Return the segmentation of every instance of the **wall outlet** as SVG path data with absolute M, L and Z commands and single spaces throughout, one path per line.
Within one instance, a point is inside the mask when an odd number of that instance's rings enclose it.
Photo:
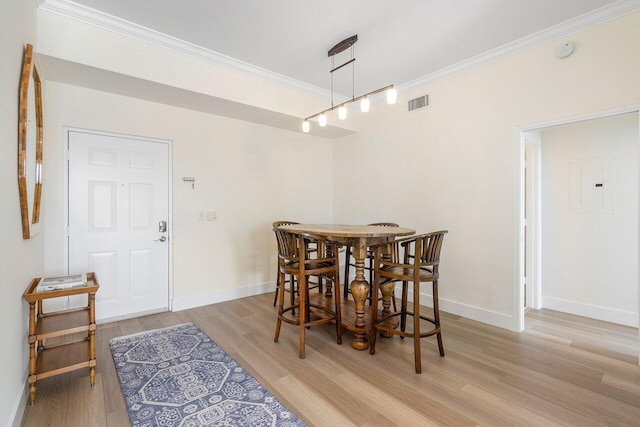
M 218 212 L 214 210 L 212 211 L 207 211 L 207 221 L 213 221 L 217 220 L 218 214 Z
M 206 217 L 206 211 L 199 211 L 198 217 L 198 221 L 205 221 Z

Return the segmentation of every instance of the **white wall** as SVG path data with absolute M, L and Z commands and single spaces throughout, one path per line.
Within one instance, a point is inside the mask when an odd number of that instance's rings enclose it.
M 517 284 L 519 280 L 520 140 L 519 129 L 533 128 L 534 123 L 632 104 L 640 106 L 640 13 L 634 13 L 566 37 L 576 45 L 575 53 L 563 61 L 555 57 L 554 50 L 561 41 L 540 46 L 509 58 L 401 95 L 396 106 L 375 105 L 361 122 L 361 132 L 335 140 L 334 159 L 334 218 L 336 222 L 363 223 L 378 221 L 394 221 L 422 232 L 444 228 L 450 231 L 445 239 L 442 255 L 440 296 L 443 310 L 513 329 L 519 329 Z M 411 113 L 406 112 L 406 101 L 426 93 L 431 94 L 431 107 Z
M 624 115 L 598 119 L 545 129 L 542 133 L 542 289 L 544 307 L 638 327 L 638 164 L 639 130 L 638 113 Z M 580 190 L 570 180 L 570 161 L 605 161 L 614 160 L 614 167 L 611 176 L 605 176 L 603 187 L 586 189 L 605 199 L 613 198 L 612 209 L 587 206 L 579 206 L 577 202 L 570 203 L 570 196 L 580 196 Z
M 181 309 L 270 290 L 275 279 L 275 241 L 271 227 L 272 221 L 284 219 L 308 222 L 332 222 L 332 148 L 330 140 L 155 103 L 53 82 L 48 82 L 44 96 L 47 109 L 45 135 L 46 141 L 45 154 L 47 161 L 44 178 L 47 186 L 45 220 L 45 270 L 47 274 L 65 273 L 65 148 L 63 127 L 67 126 L 172 140 L 173 158 L 172 173 L 173 197 L 172 240 L 174 309 Z M 198 211 L 218 210 L 218 220 L 214 222 L 198 222 Z M 183 176 L 196 177 L 195 189 L 181 180 Z
M 41 276 L 43 267 L 43 243 L 42 232 L 29 240 L 23 240 L 22 236 L 17 179 L 18 103 L 18 91 L 25 43 L 35 43 L 35 1 L 9 0 L 3 2 L 0 15 L 0 118 L 0 236 L 0 286 L 3 304 L 0 313 L 3 349 L 0 353 L 0 397 L 0 425 L 5 426 L 20 422 L 26 395 L 25 390 L 28 360 L 27 326 L 28 304 L 22 299 L 22 294 L 32 278 Z M 44 192 L 48 192 L 45 183 Z

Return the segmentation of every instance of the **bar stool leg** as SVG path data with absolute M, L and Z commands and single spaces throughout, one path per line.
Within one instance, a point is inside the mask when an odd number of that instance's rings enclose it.
M 406 327 L 407 304 L 408 296 L 408 283 L 405 281 L 403 281 L 402 286 L 402 290 L 401 313 L 401 331 L 405 333 Z M 400 339 L 404 339 L 403 335 Z
M 342 321 L 341 304 L 340 289 L 339 270 L 339 266 L 334 273 L 334 277 L 335 297 L 334 296 L 336 319 L 336 324 L 337 342 L 340 346 L 342 343 Z
M 278 300 L 278 316 L 276 325 L 276 329 L 274 338 L 274 342 L 278 342 L 280 330 L 282 322 L 283 309 L 284 293 L 284 284 L 278 288 L 279 297 Z M 280 283 L 284 283 L 284 273 L 279 272 L 279 279 Z
M 290 289 L 290 304 L 292 307 L 295 303 L 296 287 L 296 280 L 294 276 L 293 275 L 289 275 Z M 292 309 L 291 313 L 295 316 L 295 309 Z M 284 275 L 284 280 L 286 281 L 286 275 Z M 284 282 L 283 283 L 283 287 L 285 286 L 286 282 Z
M 419 299 L 420 283 L 419 281 L 414 281 L 413 286 L 414 295 L 413 297 L 414 325 L 414 329 L 413 333 L 414 343 L 415 367 L 416 373 L 421 373 L 421 358 L 420 335 L 420 303 Z
M 345 285 L 343 291 L 343 296 L 346 300 L 348 297 L 349 292 L 349 288 L 346 284 L 350 283 L 349 282 L 349 272 L 350 266 L 351 250 L 350 246 L 346 246 L 345 255 L 345 262 L 344 281 Z
M 370 308 L 371 307 L 373 303 L 373 294 L 372 296 L 373 281 L 374 271 L 373 273 L 374 262 L 372 257 L 367 256 L 367 258 L 369 265 L 369 295 L 368 300 Z
M 438 329 L 437 335 L 437 339 L 439 350 L 440 356 L 443 357 L 445 356 L 442 338 L 440 327 L 439 304 L 438 297 L 438 281 L 436 280 L 432 283 L 433 287 L 432 293 L 433 297 L 434 320 L 435 324 Z
M 305 337 L 307 317 L 307 298 L 308 284 L 307 277 L 302 277 L 299 281 L 299 326 L 299 358 L 304 360 L 305 356 Z
M 280 287 L 279 283 L 276 283 L 276 289 L 274 293 L 274 299 L 273 304 L 274 308 L 276 306 L 279 293 L 279 287 Z
M 375 354 L 375 348 L 378 332 L 376 327 L 377 321 L 377 315 L 379 287 L 379 278 L 376 274 L 374 277 L 374 282 L 372 282 L 372 294 L 376 296 L 372 303 L 370 311 L 370 325 L 369 344 L 370 354 Z

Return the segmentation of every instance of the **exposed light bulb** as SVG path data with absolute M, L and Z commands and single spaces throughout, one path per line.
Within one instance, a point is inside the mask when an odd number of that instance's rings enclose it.
M 338 108 L 338 116 L 339 120 L 345 120 L 347 117 L 347 110 L 345 106 L 342 106 Z
M 386 95 L 387 103 L 390 104 L 395 104 L 397 100 L 397 91 L 393 88 L 391 88 L 387 90 Z
M 361 110 L 361 112 L 365 113 L 369 111 L 370 106 L 370 102 L 368 98 L 363 98 L 361 101 L 361 106 L 360 104 Z
M 324 127 L 326 126 L 327 122 L 327 117 L 325 114 L 321 114 L 318 118 L 319 124 L 319 126 Z
M 302 124 L 302 129 L 304 133 L 309 133 L 310 129 L 310 124 L 306 119 Z

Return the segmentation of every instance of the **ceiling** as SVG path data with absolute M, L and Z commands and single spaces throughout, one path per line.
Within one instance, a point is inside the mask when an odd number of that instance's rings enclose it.
M 187 2 L 170 0 L 73 0 L 83 5 L 287 77 L 326 90 L 330 90 L 330 62 L 326 52 L 339 41 L 357 33 L 359 40 L 355 46 L 355 96 L 390 84 L 401 85 L 434 73 L 596 10 L 623 1 L 607 0 L 409 0 L 398 1 L 380 0 L 325 0 L 321 1 L 299 0 L 191 0 Z M 350 66 L 334 73 L 334 91 L 350 97 L 352 93 L 352 76 Z M 348 58 L 348 51 L 336 58 L 336 65 Z

